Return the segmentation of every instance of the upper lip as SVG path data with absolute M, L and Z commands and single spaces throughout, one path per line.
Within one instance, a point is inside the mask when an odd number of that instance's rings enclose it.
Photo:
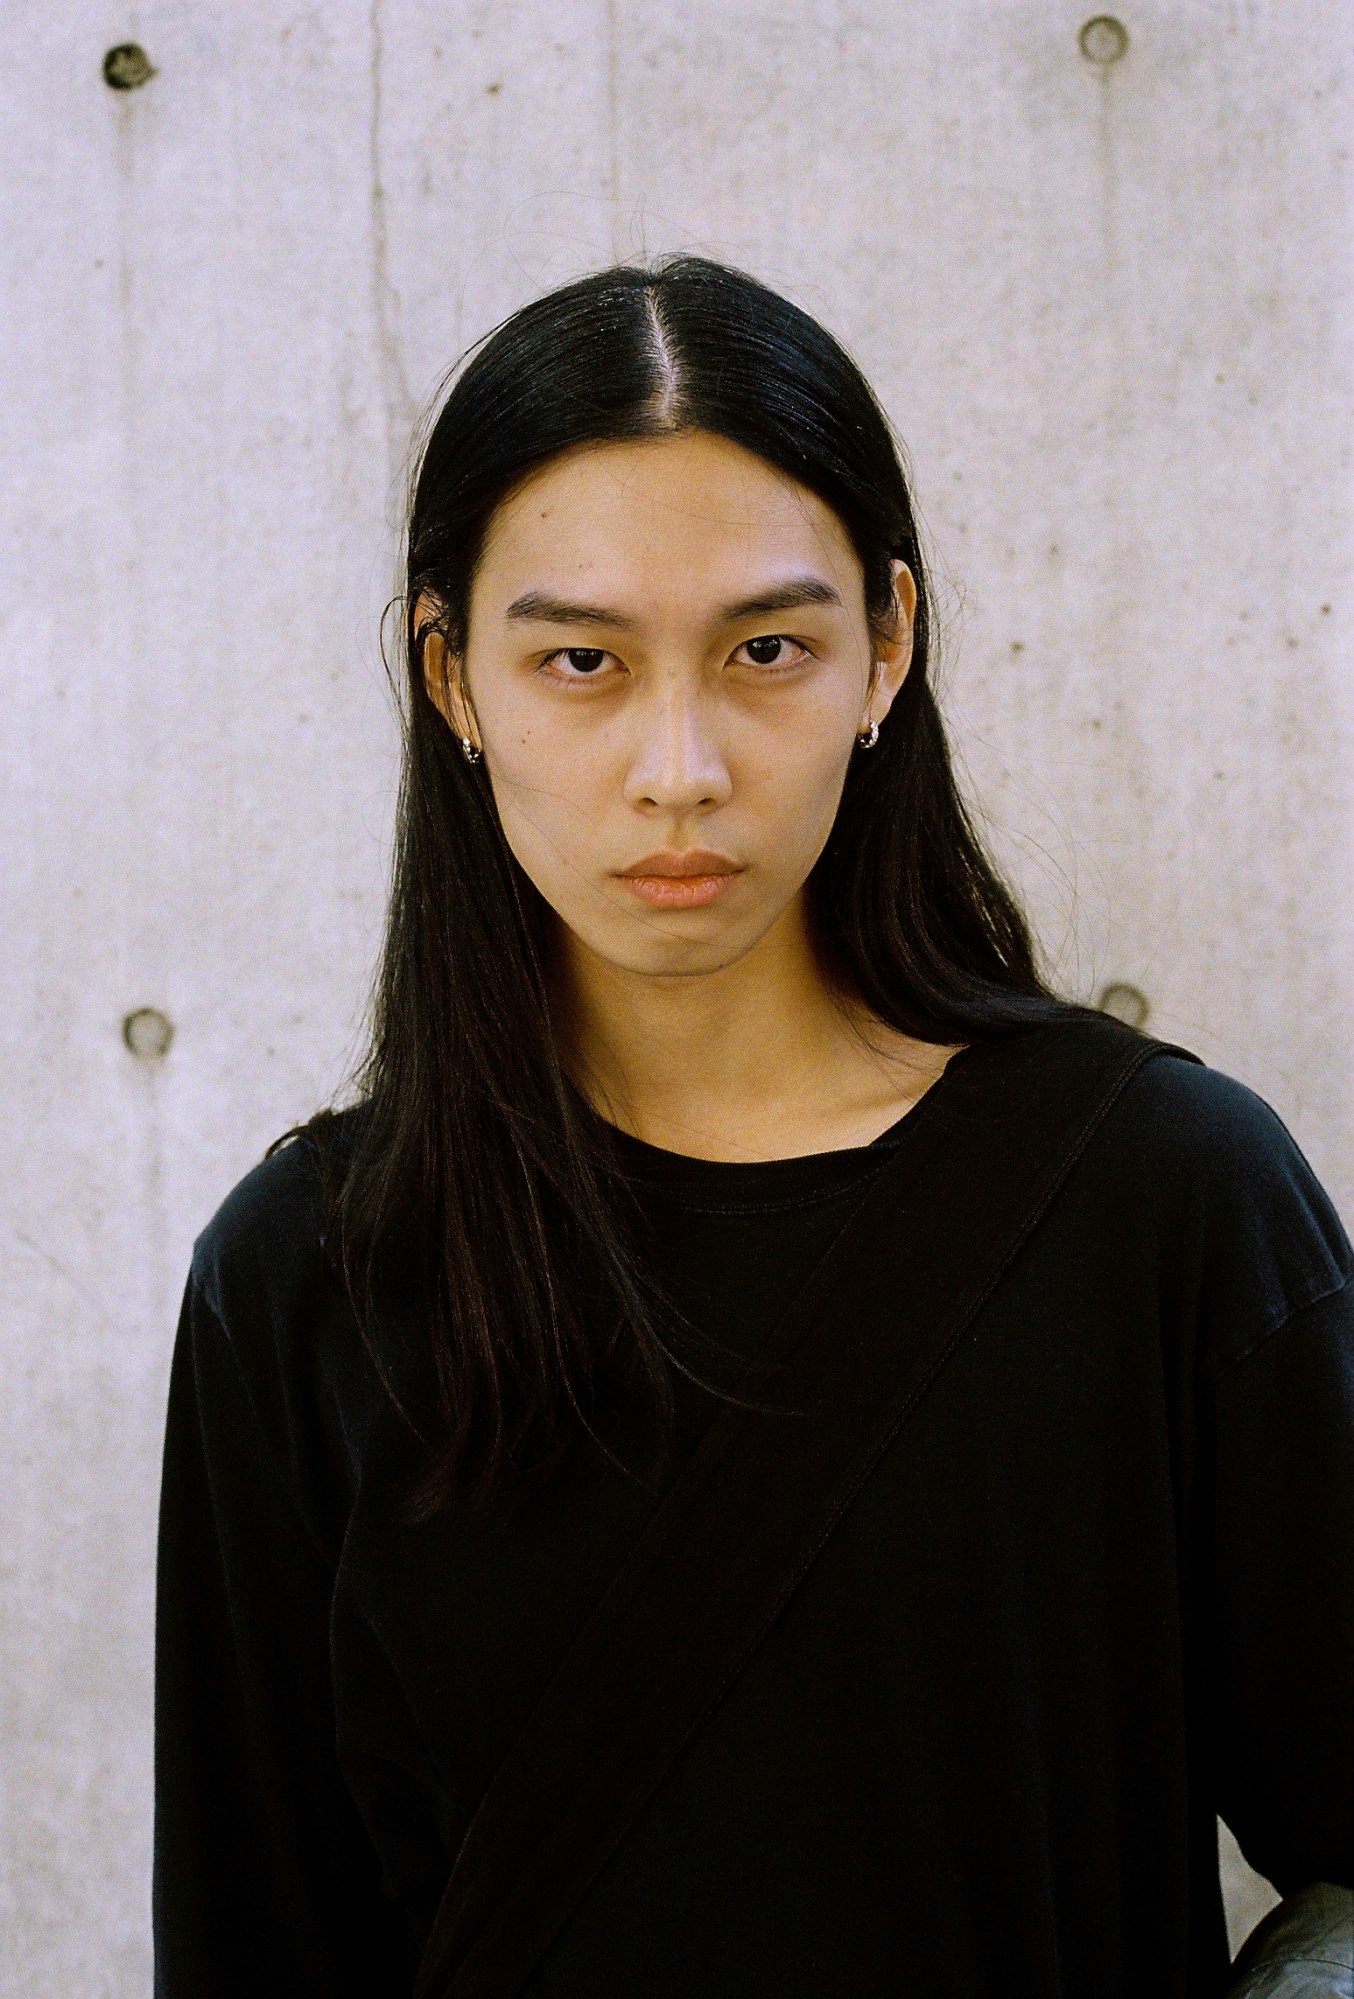
M 741 866 L 726 856 L 710 850 L 693 849 L 682 852 L 666 850 L 651 854 L 617 872 L 623 878 L 655 877 L 686 878 L 730 874 L 741 871 Z

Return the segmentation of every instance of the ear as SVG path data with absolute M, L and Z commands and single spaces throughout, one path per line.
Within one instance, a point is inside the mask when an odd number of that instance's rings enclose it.
M 892 617 L 886 627 L 874 635 L 874 660 L 871 671 L 869 693 L 861 727 L 868 728 L 871 723 L 882 723 L 906 677 L 912 660 L 914 623 L 917 599 L 916 581 L 905 562 L 896 558 L 892 563 L 894 601 Z
M 463 682 L 461 657 L 452 650 L 437 622 L 444 608 L 432 594 L 425 591 L 417 599 L 411 624 L 417 656 L 421 663 L 424 687 L 429 698 L 455 735 L 479 743 Z

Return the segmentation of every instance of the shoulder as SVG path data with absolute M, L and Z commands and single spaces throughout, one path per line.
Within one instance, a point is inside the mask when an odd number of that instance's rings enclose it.
M 1165 1043 L 1156 1047 L 1128 1084 L 1115 1114 L 1142 1141 L 1197 1171 L 1257 1170 L 1288 1175 L 1297 1167 L 1310 1173 L 1290 1132 L 1272 1107 L 1257 1093 L 1231 1075 Z
M 219 1448 L 233 1455 L 246 1449 L 245 1440 L 229 1432 L 224 1414 L 241 1388 L 259 1431 L 303 1515 L 323 1545 L 334 1543 L 350 1498 L 356 1462 L 382 1401 L 372 1366 L 325 1239 L 326 1177 L 338 1165 L 349 1136 L 343 1114 L 291 1138 L 259 1163 L 232 1189 L 195 1241 L 182 1335 L 190 1342 L 202 1423 L 217 1430 Z
M 188 1287 L 201 1319 L 204 1306 L 252 1389 L 268 1397 L 340 1393 L 353 1374 L 365 1375 L 362 1340 L 327 1233 L 328 1190 L 342 1172 L 356 1112 L 346 1112 L 319 1120 L 269 1153 L 230 1191 L 195 1241 Z
M 1307 1307 L 1344 1289 L 1354 1271 L 1354 1251 L 1334 1205 L 1286 1124 L 1263 1098 L 1236 1078 L 1179 1052 L 1161 1049 L 1134 1074 L 1108 1116 L 1087 1164 L 1107 1195 L 1149 1217 L 1163 1260 L 1163 1282 L 1194 1294 L 1206 1326 L 1208 1364 L 1222 1370 Z
M 334 1280 L 326 1242 L 326 1177 L 345 1135 L 346 1112 L 333 1120 L 329 1130 L 305 1128 L 270 1152 L 232 1188 L 194 1242 L 191 1278 L 217 1317 L 228 1325 L 237 1319 L 242 1308 L 257 1307 L 266 1297 L 274 1307 L 326 1290 Z
M 1197 1329 L 1200 1364 L 1220 1373 L 1306 1309 L 1340 1293 L 1353 1299 L 1354 1250 L 1328 1195 L 1283 1120 L 1256 1091 L 1184 1050 L 1142 1036 L 1087 1010 L 1068 1008 L 1061 1016 L 992 1049 L 975 1070 L 974 1084 L 1006 1124 L 1027 1116 L 1037 1125 L 1042 1103 L 1070 1090 L 1076 1103 L 1109 1097 L 1059 1195 L 1056 1239 L 1079 1265 L 1117 1276 L 1126 1296 L 1148 1281 L 1166 1318 Z
M 1108 1120 L 1119 1144 L 1130 1142 L 1177 1193 L 1191 1187 L 1226 1203 L 1307 1210 L 1325 1226 L 1333 1223 L 1332 1247 L 1349 1256 L 1349 1247 L 1330 1202 L 1290 1130 L 1266 1099 L 1233 1076 L 1172 1048 L 1162 1046 L 1132 1077 Z
M 1219 1192 L 1264 1198 L 1316 1198 L 1319 1206 L 1330 1208 L 1311 1168 L 1282 1119 L 1260 1095 L 1229 1074 L 1210 1066 L 1186 1049 L 1150 1038 L 1101 1015 L 1069 1007 L 1064 1015 L 1005 1045 L 996 1044 L 986 1080 L 1018 1111 L 1033 1104 L 1037 1095 L 1055 1094 L 1072 1078 L 1127 1077 L 1115 1088 L 1099 1134 L 1105 1148 L 1146 1162 L 1173 1187 L 1215 1187 Z

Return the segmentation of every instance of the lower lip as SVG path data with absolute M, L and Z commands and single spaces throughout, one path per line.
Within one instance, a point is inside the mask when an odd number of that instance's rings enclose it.
M 651 876 L 623 877 L 628 887 L 651 906 L 660 909 L 685 909 L 705 906 L 715 900 L 728 889 L 735 877 L 732 873 L 684 877 Z

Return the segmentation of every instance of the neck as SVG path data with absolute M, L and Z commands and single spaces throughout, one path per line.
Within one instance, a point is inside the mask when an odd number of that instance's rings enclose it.
M 565 1057 L 577 1084 L 603 1117 L 643 1140 L 670 1150 L 711 1159 L 766 1159 L 868 1141 L 906 1109 L 937 1074 L 946 1054 L 893 1033 L 832 991 L 813 952 L 801 899 L 792 904 L 754 947 L 733 963 L 702 973 L 658 975 L 634 972 L 597 958 L 570 934 L 558 958 L 556 998 Z

